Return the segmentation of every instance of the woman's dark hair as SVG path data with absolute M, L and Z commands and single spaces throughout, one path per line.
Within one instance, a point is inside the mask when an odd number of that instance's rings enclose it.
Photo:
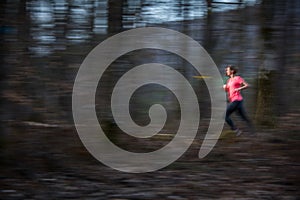
M 237 72 L 237 67 L 236 67 L 232 65 L 227 65 L 226 68 L 228 68 L 233 71 L 233 74 L 236 74 Z

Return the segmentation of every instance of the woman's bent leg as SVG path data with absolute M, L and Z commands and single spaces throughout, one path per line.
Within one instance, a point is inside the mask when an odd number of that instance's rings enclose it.
M 227 106 L 225 120 L 227 123 L 231 128 L 231 130 L 235 130 L 237 129 L 232 120 L 230 117 L 231 114 L 236 110 L 239 103 L 238 101 L 233 101 L 235 102 L 232 102 Z

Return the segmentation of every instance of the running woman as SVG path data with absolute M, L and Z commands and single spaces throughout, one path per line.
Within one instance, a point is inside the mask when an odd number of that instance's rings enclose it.
M 236 134 L 236 136 L 240 136 L 243 132 L 238 128 L 236 127 L 230 116 L 233 112 L 238 111 L 238 113 L 244 121 L 246 121 L 248 126 L 249 126 L 251 133 L 254 133 L 252 123 L 248 117 L 244 108 L 243 103 L 243 98 L 240 91 L 249 87 L 248 83 L 240 76 L 236 75 L 237 71 L 236 67 L 232 66 L 233 65 L 229 65 L 225 67 L 226 74 L 229 78 L 226 83 L 223 87 L 226 92 L 227 92 L 229 103 L 227 107 L 226 112 L 225 120 L 230 127 Z

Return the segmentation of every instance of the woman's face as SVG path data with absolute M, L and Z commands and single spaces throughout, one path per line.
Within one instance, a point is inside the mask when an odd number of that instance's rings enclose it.
M 227 76 L 231 76 L 233 74 L 233 70 L 230 69 L 230 67 L 226 67 L 225 70 L 225 72 Z

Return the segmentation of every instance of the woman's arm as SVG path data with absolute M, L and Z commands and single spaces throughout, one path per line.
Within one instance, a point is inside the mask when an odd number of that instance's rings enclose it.
M 243 80 L 242 84 L 241 82 L 241 87 L 235 89 L 235 91 L 239 91 L 245 89 L 249 87 L 249 85 L 246 81 Z

